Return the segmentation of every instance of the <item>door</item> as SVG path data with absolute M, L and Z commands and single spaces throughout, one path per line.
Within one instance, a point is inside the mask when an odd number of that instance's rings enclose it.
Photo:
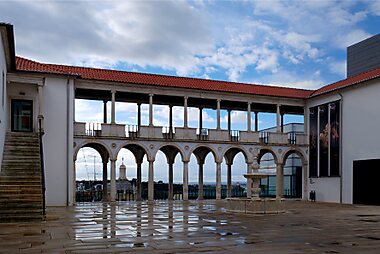
M 380 177 L 380 159 L 373 159 L 369 160 L 362 160 L 353 162 L 353 204 L 380 205 L 380 189 L 378 184 Z
M 26 100 L 12 99 L 11 102 L 11 131 L 14 132 L 32 132 L 33 130 L 33 101 L 31 100 Z

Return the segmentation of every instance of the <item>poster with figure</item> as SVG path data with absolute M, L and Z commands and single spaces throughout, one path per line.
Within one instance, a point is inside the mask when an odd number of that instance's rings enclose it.
M 330 103 L 330 176 L 339 176 L 339 159 L 340 131 L 340 102 L 338 101 L 336 102 Z
M 329 167 L 328 162 L 329 139 L 329 135 L 328 108 L 328 104 L 324 104 L 324 105 L 319 106 L 319 154 L 320 158 L 319 162 L 319 176 L 327 176 L 329 175 L 328 168 Z
M 318 137 L 317 139 L 318 133 L 317 129 L 318 111 L 318 107 L 312 107 L 314 108 L 310 108 L 309 121 L 310 121 L 309 126 L 310 126 L 309 139 L 310 148 L 309 167 L 309 177 L 317 177 L 317 164 L 318 156 L 317 147 Z

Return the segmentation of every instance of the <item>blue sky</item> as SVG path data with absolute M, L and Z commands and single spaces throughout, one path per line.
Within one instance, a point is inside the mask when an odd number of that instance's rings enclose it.
M 380 1 L 367 0 L 353 1 L 209 1 L 77 1 L 18 1 L 0 1 L 0 13 L 1 21 L 15 24 L 16 53 L 21 56 L 43 62 L 89 66 L 143 72 L 215 79 L 261 84 L 268 84 L 313 89 L 346 77 L 346 47 L 378 33 L 380 25 Z M 77 120 L 86 121 L 101 121 L 101 107 L 97 103 L 77 102 Z M 118 105 L 118 121 L 129 123 L 134 121 L 134 105 Z M 167 123 L 167 108 L 157 106 L 155 109 L 156 123 L 160 125 Z M 244 113 L 235 112 L 233 116 L 233 129 L 245 128 Z M 205 127 L 215 126 L 215 112 L 205 111 Z M 245 169 L 244 160 L 241 158 L 236 161 L 235 179 L 242 179 L 239 169 Z M 260 124 L 262 128 L 273 125 L 273 116 L 262 116 Z M 206 179 L 214 180 L 214 166 L 212 159 L 206 166 L 210 174 Z M 302 121 L 302 119 L 287 117 L 286 121 Z M 175 123 L 180 125 L 182 118 L 175 118 Z M 197 114 L 195 109 L 192 113 L 195 118 Z M 146 107 L 142 114 L 146 118 Z M 88 112 L 99 112 L 99 114 L 88 114 Z M 221 119 L 226 118 L 224 111 Z M 158 163 L 162 163 L 162 159 L 158 159 Z

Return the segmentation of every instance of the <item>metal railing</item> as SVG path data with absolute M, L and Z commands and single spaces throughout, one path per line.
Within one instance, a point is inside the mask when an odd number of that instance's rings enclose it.
M 87 123 L 86 130 L 86 135 L 88 136 L 97 137 L 101 136 L 101 123 Z
M 296 132 L 289 132 L 288 134 L 288 138 L 289 144 L 296 144 L 297 142 L 297 137 Z
M 240 131 L 238 130 L 230 130 L 229 134 L 230 138 L 230 141 L 238 142 L 240 139 Z
M 138 138 L 139 136 L 139 129 L 137 125 L 126 125 L 126 133 L 127 137 L 131 138 L 132 139 Z
M 162 133 L 164 138 L 167 139 L 174 139 L 175 135 L 175 128 L 173 127 L 169 128 L 171 127 L 164 126 L 162 129 Z
M 209 134 L 209 130 L 205 128 L 201 128 L 203 129 L 197 129 L 197 134 L 198 140 L 204 141 L 208 140 Z
M 44 134 L 44 130 L 42 128 L 42 123 L 43 117 L 44 116 L 40 115 L 38 117 L 38 126 L 39 146 L 39 150 L 41 169 L 41 177 L 42 197 L 43 215 L 45 219 L 46 213 L 46 188 L 45 177 L 44 162 L 43 143 L 42 138 Z
M 269 142 L 269 133 L 267 132 L 260 132 L 259 135 L 259 139 L 261 143 L 268 144 Z

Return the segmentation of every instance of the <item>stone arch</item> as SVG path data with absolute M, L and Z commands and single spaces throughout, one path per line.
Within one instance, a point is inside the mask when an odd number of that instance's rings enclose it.
M 171 159 L 175 159 L 176 156 L 178 152 L 181 156 L 182 161 L 185 161 L 186 159 L 185 153 L 184 152 L 181 147 L 176 144 L 172 143 L 169 144 L 163 144 L 158 147 L 154 154 L 153 158 L 156 158 L 158 151 L 162 151 L 165 155 L 168 160 L 170 159 L 170 150 L 168 150 L 166 149 L 174 148 L 176 149 L 174 158 Z
M 149 161 L 152 157 L 149 152 L 148 148 L 146 147 L 142 144 L 134 142 L 124 142 L 119 148 L 116 153 L 115 157 L 116 159 L 120 152 L 123 148 L 127 149 L 133 153 L 137 163 L 137 160 L 140 159 L 142 160 L 144 156 L 143 155 L 146 155 L 148 160 Z M 140 158 L 139 157 L 137 153 L 138 148 L 139 149 L 142 149 L 144 153 Z
M 218 155 L 217 151 L 212 146 L 208 146 L 203 144 L 199 144 L 195 146 L 190 149 L 189 156 L 189 160 L 191 156 L 191 154 L 193 154 L 197 149 L 204 148 L 209 150 L 209 151 L 206 156 L 207 156 L 210 151 L 212 153 L 214 157 L 214 161 L 216 162 L 221 161 L 223 157 L 221 159 Z M 194 155 L 197 157 L 195 154 Z
M 79 145 L 78 144 L 74 150 L 74 161 L 76 161 L 78 153 L 81 148 L 89 147 L 95 149 L 100 155 L 103 161 L 107 161 L 108 159 L 112 158 L 112 152 L 107 145 L 100 141 L 96 140 L 89 140 L 91 141 L 86 141 Z
M 223 152 L 223 156 L 222 156 L 226 161 L 227 163 L 229 160 L 233 161 L 236 155 L 240 153 L 240 151 L 243 155 L 245 159 L 245 160 L 247 164 L 250 160 L 251 161 L 248 156 L 248 153 L 242 147 L 236 146 L 230 146 Z M 228 157 L 232 156 L 232 158 L 228 158 Z
M 267 153 L 273 154 L 272 155 L 274 159 L 275 164 L 277 165 L 279 162 L 278 156 L 277 155 L 275 151 L 270 147 L 264 147 L 260 149 L 259 152 L 257 159 L 257 161 L 260 165 L 260 161 L 263 155 L 264 155 Z
M 300 158 L 303 166 L 307 164 L 306 156 L 303 152 L 302 150 L 295 148 L 288 148 L 284 153 L 282 159 L 282 164 L 285 164 L 286 161 L 289 156 L 294 153 L 295 154 L 297 154 Z

